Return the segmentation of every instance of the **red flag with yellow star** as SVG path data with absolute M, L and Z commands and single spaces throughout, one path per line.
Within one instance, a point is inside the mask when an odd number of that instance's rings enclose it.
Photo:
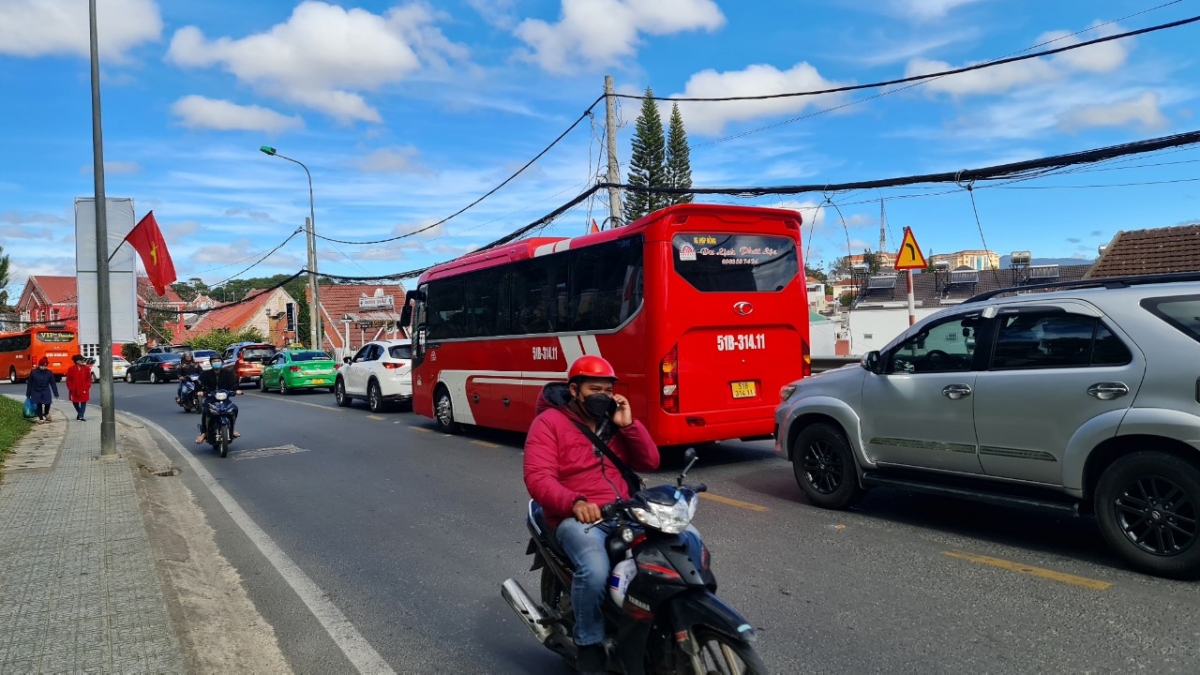
M 131 244 L 140 255 L 149 279 L 158 295 L 165 295 L 166 287 L 177 280 L 176 272 L 161 231 L 151 211 L 139 221 L 126 237 L 125 241 Z

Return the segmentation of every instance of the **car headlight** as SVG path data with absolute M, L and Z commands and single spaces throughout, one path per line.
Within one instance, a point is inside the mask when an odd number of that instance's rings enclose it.
M 792 395 L 796 392 L 797 388 L 795 384 L 790 384 L 781 388 L 780 392 L 780 396 L 781 402 L 785 402 L 789 400 Z
M 635 507 L 630 510 L 633 516 L 642 524 L 670 534 L 677 534 L 684 531 L 690 523 L 695 513 L 697 500 L 695 496 L 685 498 L 681 496 L 672 505 L 665 505 L 652 503 L 648 504 L 648 508 Z

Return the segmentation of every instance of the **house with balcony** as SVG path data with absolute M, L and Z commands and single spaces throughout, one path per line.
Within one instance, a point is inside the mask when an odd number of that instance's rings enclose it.
M 398 326 L 406 294 L 404 285 L 352 284 L 321 284 L 320 289 L 321 313 L 325 350 L 331 350 L 339 358 L 353 355 L 365 344 L 374 340 L 408 338 L 407 334 Z

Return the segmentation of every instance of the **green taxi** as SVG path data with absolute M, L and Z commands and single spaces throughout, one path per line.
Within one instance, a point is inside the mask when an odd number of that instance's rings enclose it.
M 334 388 L 337 364 L 327 353 L 317 350 L 297 349 L 280 351 L 265 364 L 259 383 L 261 391 L 277 390 L 284 395 L 300 389 Z

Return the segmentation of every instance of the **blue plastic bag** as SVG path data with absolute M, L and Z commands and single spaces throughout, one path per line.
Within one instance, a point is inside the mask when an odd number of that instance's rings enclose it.
M 26 397 L 23 408 L 23 417 L 26 419 L 31 419 L 37 416 L 37 410 L 32 398 Z

